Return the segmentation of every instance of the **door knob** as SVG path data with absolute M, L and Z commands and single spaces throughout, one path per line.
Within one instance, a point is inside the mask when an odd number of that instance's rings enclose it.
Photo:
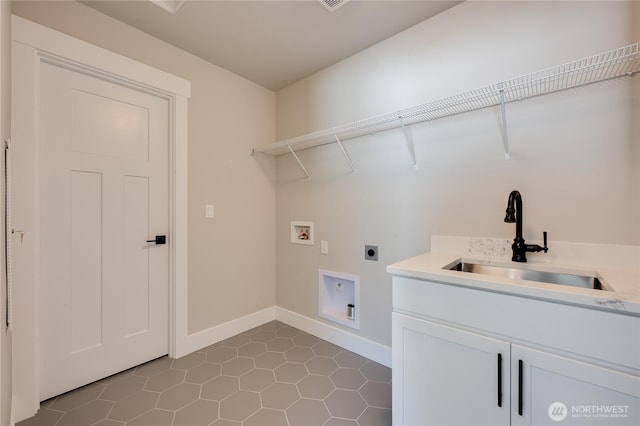
M 166 244 L 166 236 L 164 235 L 158 235 L 152 240 L 148 240 L 145 242 L 150 243 L 154 243 L 157 245 L 162 245 Z

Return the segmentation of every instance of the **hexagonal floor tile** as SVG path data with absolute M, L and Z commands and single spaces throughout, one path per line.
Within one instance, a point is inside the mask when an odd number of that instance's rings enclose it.
M 275 339 L 276 335 L 274 331 L 264 330 L 251 334 L 250 339 L 254 342 L 262 342 L 266 343 L 267 342 Z
M 255 357 L 267 351 L 265 343 L 250 342 L 238 348 L 238 356 L 245 357 Z
M 295 328 L 289 326 L 285 326 L 281 328 L 276 330 L 276 334 L 278 337 L 285 338 L 291 338 L 299 335 L 303 333 L 299 330 Z
M 321 356 L 317 356 L 305 363 L 309 373 L 313 374 L 328 375 L 332 373 L 338 369 L 338 365 L 336 363 L 333 358 Z
M 199 398 L 201 387 L 195 384 L 182 383 L 160 394 L 160 396 L 156 408 L 175 411 L 193 402 Z
M 321 340 L 317 337 L 306 333 L 304 333 L 297 336 L 292 339 L 295 345 L 298 346 L 307 347 L 311 347 L 318 343 Z
M 261 408 L 261 403 L 259 394 L 256 392 L 240 391 L 223 400 L 220 404 L 220 418 L 238 421 L 243 421 Z
M 261 397 L 262 403 L 265 408 L 269 408 L 282 410 L 286 409 L 299 399 L 300 396 L 295 385 L 286 383 L 276 383 L 261 392 Z
M 391 385 L 387 383 L 368 381 L 359 389 L 359 393 L 368 405 L 381 408 L 391 409 L 391 396 L 392 392 Z
M 360 369 L 361 373 L 369 380 L 387 383 L 391 381 L 392 372 L 390 368 L 375 362 L 370 361 L 363 365 Z
M 246 334 L 238 334 L 238 335 L 231 337 L 227 339 L 223 340 L 222 345 L 224 347 L 233 348 L 237 348 L 249 342 L 250 340 L 250 336 Z
M 216 363 L 221 364 L 230 360 L 237 356 L 237 348 L 228 348 L 220 347 L 208 353 L 207 356 L 206 361 L 210 363 Z
M 262 408 L 243 422 L 243 426 L 278 426 L 287 425 L 287 419 L 283 411 Z
M 254 361 L 257 368 L 274 369 L 286 362 L 285 358 L 283 354 L 278 352 L 267 352 L 257 357 Z
M 307 362 L 315 356 L 311 349 L 306 347 L 294 347 L 284 352 L 285 357 L 287 361 L 303 363 Z
M 219 404 L 218 402 L 199 399 L 176 412 L 173 423 L 175 425 L 207 425 L 218 419 Z
M 294 383 L 294 384 L 298 382 L 308 375 L 308 373 L 304 365 L 304 364 L 288 362 L 276 368 L 274 371 L 277 381 L 281 382 L 290 383 Z
M 332 416 L 349 419 L 358 419 L 367 406 L 363 399 L 357 392 L 348 390 L 342 390 L 338 389 L 328 396 L 324 401 Z
M 367 407 L 358 420 L 360 425 L 375 426 L 387 426 L 392 424 L 392 411 L 389 409 L 385 409 L 373 407 Z
M 192 369 L 188 370 L 185 378 L 185 382 L 201 384 L 207 382 L 220 375 L 221 369 L 221 365 L 209 363 L 205 363 L 201 365 Z
M 323 425 L 330 417 L 329 413 L 323 402 L 319 400 L 305 399 L 300 399 L 285 411 L 290 425 L 304 425 L 308 426 L 317 425 Z
M 312 346 L 312 349 L 316 355 L 321 356 L 333 357 L 342 351 L 343 349 L 335 345 L 323 340 L 322 340 Z
M 367 359 L 357 354 L 347 351 L 342 351 L 334 357 L 335 360 L 340 367 L 349 368 L 359 368 L 369 361 Z
M 162 372 L 148 379 L 144 389 L 149 391 L 162 392 L 182 382 L 183 382 L 186 372 L 185 370 L 178 370 L 170 369 Z
M 237 377 L 225 376 L 219 376 L 202 385 L 201 398 L 217 401 L 220 401 L 239 390 L 239 380 Z
M 243 390 L 255 391 L 258 392 L 269 386 L 275 382 L 274 374 L 272 370 L 258 369 L 253 369 L 246 374 L 240 377 L 240 389 Z
M 143 389 L 147 380 L 147 378 L 140 376 L 135 376 L 129 375 L 129 376 L 115 382 L 108 384 L 104 390 L 100 395 L 101 399 L 113 401 L 117 401 L 135 393 Z
M 366 378 L 361 374 L 359 370 L 355 369 L 347 368 L 340 368 L 329 376 L 331 380 L 334 384 L 336 388 L 341 389 L 357 390 L 366 382 Z
M 291 339 L 281 338 L 277 338 L 266 343 L 268 351 L 277 352 L 284 352 L 290 348 L 295 347 Z
M 93 424 L 105 418 L 114 405 L 112 401 L 95 400 L 82 406 L 70 411 L 66 412 L 56 424 L 62 426 L 67 426 L 88 425 Z
M 158 399 L 159 395 L 158 393 L 145 391 L 140 391 L 124 399 L 118 401 L 108 415 L 108 419 L 113 420 L 126 422 L 134 419 L 149 411 L 154 408 Z
M 255 367 L 253 359 L 237 357 L 223 364 L 221 372 L 224 375 L 235 376 L 239 377 Z
M 330 380 L 325 376 L 311 375 L 306 377 L 297 384 L 297 386 L 301 396 L 306 398 L 323 399 L 336 389 Z
M 178 359 L 173 360 L 171 368 L 188 370 L 202 364 L 206 361 L 206 354 L 199 352 L 194 352 Z
M 156 409 L 150 411 L 132 421 L 127 423 L 127 426 L 171 426 L 173 421 L 174 413 L 170 411 Z

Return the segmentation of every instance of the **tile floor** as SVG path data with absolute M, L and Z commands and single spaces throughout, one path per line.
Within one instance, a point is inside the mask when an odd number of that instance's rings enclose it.
M 123 426 L 146 425 L 151 426 L 224 425 L 263 426 L 350 425 L 371 426 L 391 424 L 391 369 L 280 322 L 273 321 L 176 360 L 164 357 L 43 402 L 37 415 L 18 424 L 18 426 Z

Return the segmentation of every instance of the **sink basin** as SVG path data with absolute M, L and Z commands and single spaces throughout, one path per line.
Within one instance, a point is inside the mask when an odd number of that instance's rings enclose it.
M 601 290 L 612 290 L 599 274 L 577 273 L 568 273 L 546 270 L 536 267 L 519 267 L 516 265 L 507 265 L 489 264 L 459 259 L 443 268 L 448 270 L 465 272 L 490 276 L 497 276 L 516 279 L 541 282 L 562 285 Z

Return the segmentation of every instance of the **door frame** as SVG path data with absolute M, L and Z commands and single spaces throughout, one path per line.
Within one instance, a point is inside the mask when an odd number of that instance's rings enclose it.
M 176 358 L 185 355 L 188 350 L 187 307 L 188 266 L 187 259 L 187 177 L 188 161 L 187 152 L 188 130 L 187 110 L 190 93 L 190 82 L 160 70 L 13 15 L 12 20 L 12 65 L 22 71 L 13 73 L 12 128 L 12 140 L 14 183 L 21 182 L 14 192 L 14 206 L 18 209 L 21 203 L 24 211 L 14 221 L 14 225 L 25 231 L 24 244 L 18 245 L 22 253 L 22 260 L 15 265 L 16 275 L 22 278 L 20 284 L 15 279 L 14 298 L 13 388 L 16 422 L 36 414 L 40 404 L 39 275 L 39 178 L 39 71 L 41 63 L 48 63 L 146 92 L 169 101 L 169 224 L 168 237 L 170 242 L 169 283 L 169 357 Z

